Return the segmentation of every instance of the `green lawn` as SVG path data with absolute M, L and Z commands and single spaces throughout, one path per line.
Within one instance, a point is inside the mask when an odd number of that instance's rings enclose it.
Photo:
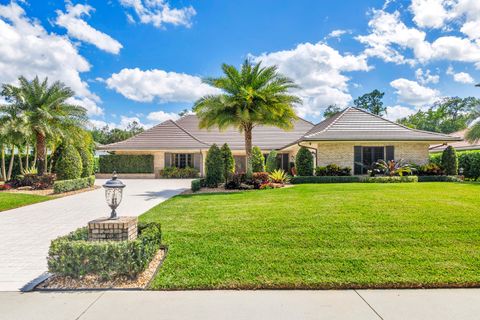
M 0 192 L 0 211 L 3 211 L 23 206 L 44 201 L 51 199 L 51 198 L 47 196 L 33 195 L 17 193 Z
M 298 185 L 292 188 L 228 194 L 206 194 L 178 196 L 154 208 L 142 216 L 141 221 L 161 221 L 165 243 L 170 246 L 167 258 L 152 284 L 152 289 L 237 288 L 319 288 L 453 286 L 480 285 L 480 184 L 431 183 L 377 184 L 346 184 Z

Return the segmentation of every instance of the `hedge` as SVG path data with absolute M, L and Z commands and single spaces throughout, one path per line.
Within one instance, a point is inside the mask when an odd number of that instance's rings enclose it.
M 143 271 L 148 265 L 161 246 L 161 228 L 159 223 L 152 222 L 150 223 L 139 223 L 138 228 L 139 234 L 136 240 L 128 241 L 88 241 L 88 232 L 87 228 L 81 228 L 73 232 L 66 236 L 60 237 L 52 241 L 50 247 L 47 259 L 49 272 L 62 276 L 69 276 L 74 278 L 78 278 L 88 275 L 97 275 L 104 279 L 110 279 L 117 276 L 126 276 L 133 278 Z
M 200 190 L 205 184 L 205 179 L 201 178 L 203 179 L 195 179 L 191 181 L 191 188 L 192 192 L 195 192 Z
M 158 172 L 161 178 L 197 178 L 199 175 L 199 170 L 190 167 L 184 168 L 170 167 L 166 167 Z
M 455 176 L 448 176 L 438 175 L 436 176 L 418 176 L 418 182 L 462 182 L 462 180 Z
M 154 159 L 153 155 L 101 155 L 99 158 L 99 173 L 112 173 L 114 170 L 118 173 L 154 173 Z
M 86 188 L 91 187 L 94 185 L 95 181 L 95 176 L 93 175 L 88 177 L 68 180 L 63 180 L 55 181 L 53 184 L 53 189 L 55 194 L 67 192 Z
M 55 161 L 55 172 L 59 180 L 67 180 L 81 178 L 83 170 L 82 158 L 76 148 L 72 145 L 67 144 L 59 147 L 56 151 L 58 157 Z
M 418 177 L 416 176 L 379 176 L 375 177 L 362 177 L 362 182 L 369 183 L 403 183 L 418 182 Z
M 318 183 L 344 183 L 357 182 L 361 182 L 361 177 L 359 176 L 295 176 L 290 179 L 290 183 L 295 184 Z
M 463 175 L 468 179 L 472 179 L 477 180 L 480 176 L 480 150 L 468 150 L 466 151 L 457 151 L 458 161 L 458 167 L 463 169 Z M 430 155 L 430 161 L 439 165 L 442 165 L 441 161 L 442 153 L 434 153 Z

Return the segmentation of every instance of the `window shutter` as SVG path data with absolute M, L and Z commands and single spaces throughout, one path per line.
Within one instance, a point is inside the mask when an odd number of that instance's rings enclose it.
M 362 161 L 362 147 L 360 146 L 354 146 L 354 173 L 355 175 L 362 174 L 362 169 L 363 169 L 361 165 Z
M 172 166 L 171 161 L 171 157 L 172 159 L 171 155 L 173 154 L 169 153 L 165 153 L 164 156 L 164 166 L 166 167 L 170 167 Z
M 395 160 L 394 150 L 394 146 L 386 146 L 386 161 Z

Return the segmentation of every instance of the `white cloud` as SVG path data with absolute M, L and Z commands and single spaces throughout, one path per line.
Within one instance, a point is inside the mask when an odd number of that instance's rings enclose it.
M 69 36 L 94 45 L 100 49 L 113 54 L 118 54 L 122 46 L 119 42 L 108 35 L 93 28 L 82 19 L 82 16 L 90 16 L 90 12 L 95 10 L 92 6 L 79 4 L 75 5 L 67 4 L 66 13 L 59 10 L 56 11 L 57 15 L 56 24 L 62 27 L 66 28 Z
M 445 22 L 449 17 L 449 15 L 445 7 L 447 1 L 443 0 L 412 0 L 411 4 L 410 9 L 414 15 L 413 20 L 419 27 L 439 28 L 443 27 Z
M 408 80 L 403 78 L 399 78 L 389 83 L 396 90 L 395 92 L 398 96 L 398 101 L 412 105 L 417 106 L 422 106 L 433 103 L 438 97 L 439 93 L 437 90 L 423 86 L 419 84 L 415 81 Z
M 417 110 L 407 107 L 399 105 L 394 105 L 396 106 L 391 106 L 387 107 L 387 113 L 385 117 L 390 120 L 395 121 L 401 118 L 403 118 L 415 113 Z
M 80 106 L 86 109 L 88 114 L 91 115 L 99 115 L 103 114 L 103 109 L 98 106 L 96 102 L 100 102 L 100 98 L 95 98 L 95 101 L 91 98 L 86 97 L 76 98 L 74 97 L 67 100 L 68 103 Z
M 350 33 L 350 31 L 346 30 L 337 29 L 332 31 L 328 34 L 327 38 L 339 38 L 345 34 Z
M 134 69 L 122 69 L 119 73 L 113 74 L 106 81 L 108 87 L 113 89 L 127 98 L 135 101 L 144 102 L 151 102 L 156 98 L 160 103 L 175 102 L 193 102 L 201 97 L 205 95 L 219 93 L 220 91 L 202 82 L 201 78 L 183 73 L 169 72 L 156 69 L 144 71 L 136 68 Z
M 123 129 L 127 129 L 130 124 L 134 122 L 137 122 L 139 126 L 145 129 L 152 127 L 152 125 L 143 123 L 142 122 L 139 118 L 140 117 L 133 117 L 123 116 L 123 114 L 120 118 L 120 122 L 117 126 L 117 128 Z
M 463 83 L 467 84 L 471 84 L 475 83 L 474 79 L 473 78 L 469 73 L 463 72 L 456 73 L 451 66 L 449 66 L 446 72 L 446 74 L 451 75 L 453 78 L 455 82 Z
M 344 72 L 355 71 L 367 71 L 371 68 L 367 65 L 366 56 L 343 55 L 336 50 L 324 43 L 320 42 L 315 44 L 307 43 L 300 44 L 294 49 L 261 54 L 260 56 L 253 57 L 255 61 L 261 61 L 267 65 L 278 65 L 279 72 L 291 78 L 300 86 L 300 89 L 293 90 L 292 93 L 299 95 L 303 100 L 303 105 L 297 107 L 297 111 L 300 116 L 312 115 L 318 117 L 322 115 L 323 111 L 328 105 L 333 104 L 340 106 L 345 106 L 353 99 L 348 91 L 348 84 L 349 78 L 343 74 Z
M 180 8 L 171 8 L 168 2 L 164 0 L 120 0 L 121 5 L 127 8 L 132 8 L 141 23 L 146 24 L 151 24 L 158 28 L 164 27 L 165 24 L 170 24 L 180 26 L 190 27 L 192 23 L 191 19 L 196 15 L 195 9 L 191 6 Z M 126 15 L 129 22 L 133 22 L 134 18 L 129 14 Z
M 15 83 L 20 75 L 32 80 L 37 74 L 40 78 L 48 77 L 51 82 L 60 80 L 75 91 L 77 99 L 88 101 L 94 104 L 89 107 L 90 114 L 102 114 L 102 109 L 95 104 L 101 101 L 95 94 L 91 93 L 86 82 L 82 81 L 80 73 L 90 71 L 90 65 L 78 52 L 76 47 L 70 42 L 68 38 L 54 33 L 48 33 L 37 21 L 31 20 L 25 16 L 25 12 L 17 3 L 13 2 L 8 5 L 0 5 L 0 83 Z
M 147 115 L 147 119 L 151 121 L 154 121 L 160 123 L 169 120 L 174 120 L 174 121 L 180 118 L 178 114 L 173 112 L 165 112 L 161 110 L 160 111 L 152 112 Z
M 418 82 L 423 85 L 423 84 L 434 83 L 434 84 L 439 82 L 440 76 L 431 74 L 431 72 L 428 68 L 426 71 L 424 71 L 420 68 L 419 68 L 415 71 L 415 75 Z

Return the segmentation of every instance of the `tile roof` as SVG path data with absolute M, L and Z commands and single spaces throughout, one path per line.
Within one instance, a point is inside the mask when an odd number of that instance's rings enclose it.
M 447 145 L 442 144 L 438 145 L 439 144 L 431 145 L 429 149 L 430 151 L 431 152 L 441 152 L 449 146 L 453 146 L 456 150 L 480 150 L 480 141 L 473 143 L 471 143 L 465 140 L 464 139 L 467 129 L 465 129 L 460 131 L 452 133 L 451 135 L 459 137 L 463 139 L 460 141 L 452 142 Z

